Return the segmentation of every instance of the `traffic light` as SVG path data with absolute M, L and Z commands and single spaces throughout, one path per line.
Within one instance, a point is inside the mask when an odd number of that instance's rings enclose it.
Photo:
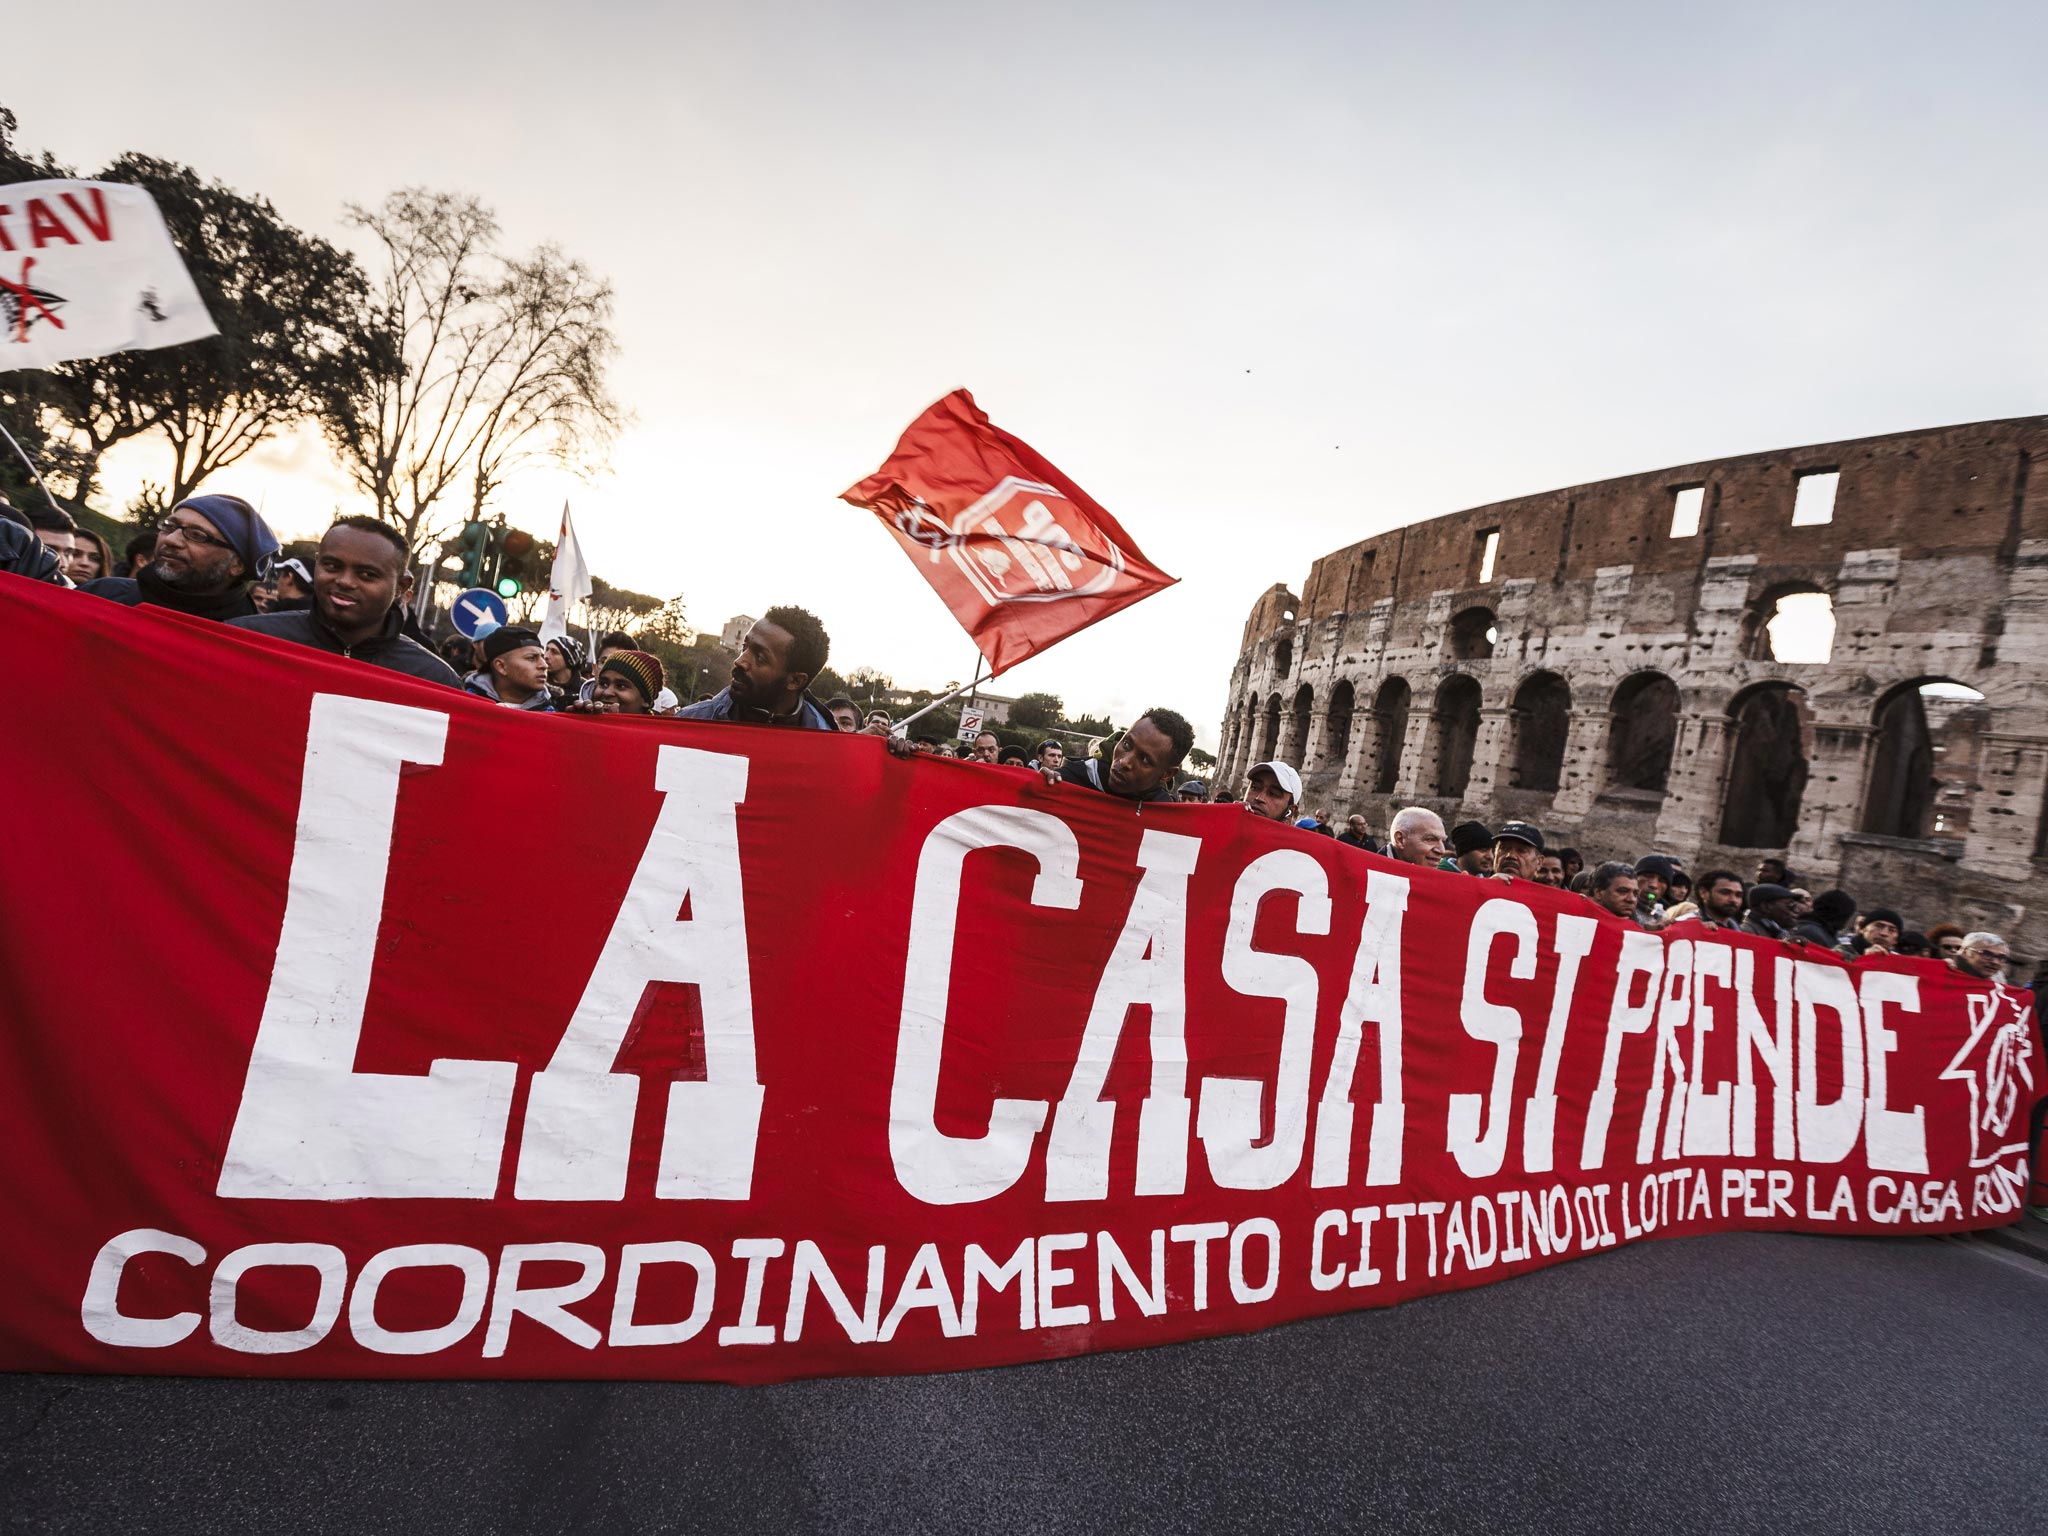
M 507 575 L 501 577 L 496 584 L 496 591 L 500 597 L 509 600 L 518 596 L 523 589 L 523 583 L 516 577 Z
M 461 558 L 459 580 L 464 587 L 474 587 L 482 584 L 489 556 L 490 530 L 482 521 L 470 521 L 463 528 L 458 547 Z

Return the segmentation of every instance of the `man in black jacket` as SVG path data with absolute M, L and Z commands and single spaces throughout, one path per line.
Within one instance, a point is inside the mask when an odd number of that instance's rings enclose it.
M 10 519 L 0 519 L 0 571 L 58 585 L 65 585 L 56 558 L 28 527 Z
M 222 493 L 190 497 L 176 506 L 159 522 L 153 557 L 133 578 L 107 576 L 86 584 L 82 590 L 129 606 L 150 605 L 224 622 L 258 612 L 248 590 L 280 548 L 278 540 L 253 506 L 238 497 Z
M 1106 763 L 1094 758 L 1066 758 L 1060 770 L 1039 769 L 1049 783 L 1077 783 L 1120 798 L 1140 802 L 1174 801 L 1173 774 L 1193 746 L 1193 729 L 1179 712 L 1155 707 L 1144 714 L 1115 742 Z
M 400 632 L 402 606 L 414 586 L 408 547 L 397 531 L 371 516 L 355 515 L 338 519 L 323 536 L 315 560 L 311 609 L 252 615 L 231 620 L 233 627 L 302 644 L 424 680 L 459 688 L 459 678 L 444 661 Z

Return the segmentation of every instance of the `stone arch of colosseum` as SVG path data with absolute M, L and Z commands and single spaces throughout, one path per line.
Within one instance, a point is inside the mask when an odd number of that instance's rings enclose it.
M 2031 417 L 1749 455 L 1542 493 L 1397 528 L 1322 557 L 1299 590 L 1276 584 L 1253 607 L 1230 683 L 1218 779 L 1235 787 L 1252 761 L 1276 754 L 1303 769 L 1309 808 L 1362 813 L 1380 830 L 1400 804 L 1428 804 L 1447 820 L 1526 818 L 1593 858 L 1654 851 L 1746 868 L 1764 853 L 1786 856 L 1807 883 L 1881 894 L 1916 921 L 1955 920 L 2003 929 L 2029 955 L 2048 954 L 2048 513 L 2048 418 Z M 1769 628 L 1782 599 L 1806 599 L 1801 643 L 1823 635 L 1827 661 L 1788 659 Z M 1836 475 L 1831 519 L 1793 524 L 1803 478 Z M 1697 529 L 1673 521 L 1678 493 L 1704 486 Z

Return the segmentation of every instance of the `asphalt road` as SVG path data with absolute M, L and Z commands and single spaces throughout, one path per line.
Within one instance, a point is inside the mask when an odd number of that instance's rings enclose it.
M 756 1388 L 633 1384 L 279 1383 L 0 1376 L 0 1530 L 45 1532 L 1099 1531 L 1232 1530 L 1994 1532 L 2040 1529 L 2048 1509 L 2048 1266 L 1967 1240 L 1865 1240 L 1747 1234 L 1646 1243 L 1471 1292 L 1231 1339 L 992 1371 Z

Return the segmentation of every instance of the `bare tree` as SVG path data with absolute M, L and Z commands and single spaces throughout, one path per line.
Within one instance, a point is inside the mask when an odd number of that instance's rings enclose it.
M 576 466 L 606 446 L 622 418 L 604 377 L 617 345 L 610 328 L 614 297 L 609 285 L 550 245 L 523 258 L 507 259 L 498 250 L 499 227 L 492 212 L 472 196 L 409 187 L 392 193 L 374 210 L 351 205 L 348 219 L 382 247 L 372 295 L 378 356 L 363 385 L 330 394 L 321 415 L 328 439 L 379 516 L 396 526 L 415 547 L 442 529 L 437 517 L 451 495 L 467 485 L 471 515 L 481 512 L 516 467 L 542 454 Z
M 472 515 L 479 518 L 516 467 L 541 455 L 572 466 L 602 452 L 621 423 L 621 412 L 607 389 L 606 372 L 618 347 L 609 327 L 615 302 L 612 287 L 552 245 L 543 245 L 528 257 L 506 261 L 493 301 L 498 317 L 489 367 L 496 389 L 487 392 L 471 465 Z

